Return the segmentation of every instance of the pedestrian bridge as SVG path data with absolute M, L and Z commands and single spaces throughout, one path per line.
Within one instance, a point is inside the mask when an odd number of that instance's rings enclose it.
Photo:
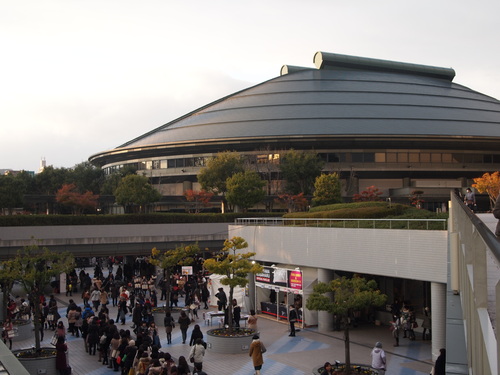
M 70 251 L 77 257 L 144 255 L 149 255 L 153 247 L 163 250 L 170 249 L 181 244 L 187 244 L 198 243 L 201 249 L 222 249 L 223 241 L 228 238 L 228 223 L 193 223 L 191 224 L 141 224 L 53 226 L 7 227 L 0 227 L 0 259 L 7 259 L 15 255 L 17 251 L 25 246 L 35 244 L 45 246 L 54 251 Z

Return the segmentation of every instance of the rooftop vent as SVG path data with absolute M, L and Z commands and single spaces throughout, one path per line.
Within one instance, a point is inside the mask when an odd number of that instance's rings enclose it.
M 410 74 L 431 77 L 445 80 L 452 81 L 455 76 L 455 71 L 451 68 L 446 68 L 423 65 L 376 59 L 353 56 L 322 52 L 316 52 L 313 59 L 315 66 L 319 69 L 344 70 L 362 70 Z

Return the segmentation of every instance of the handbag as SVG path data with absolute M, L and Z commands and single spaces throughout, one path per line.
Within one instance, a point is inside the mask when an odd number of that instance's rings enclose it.
M 196 350 L 196 344 L 195 344 L 193 352 L 193 356 L 191 357 L 190 358 L 190 362 L 193 363 L 194 363 L 194 357 Z
M 54 314 L 48 314 L 47 316 L 47 320 L 49 321 L 53 321 L 54 319 Z
M 261 341 L 261 353 L 265 353 L 267 350 L 267 349 Z
M 12 328 L 12 330 L 7 330 L 7 337 L 10 339 L 14 337 L 15 336 L 15 332 Z
M 116 357 L 116 362 L 117 364 L 121 364 L 122 360 L 122 357 L 119 355 L 120 356 Z
M 57 343 L 58 339 L 58 335 L 56 334 L 55 333 L 50 342 L 50 344 L 55 346 Z

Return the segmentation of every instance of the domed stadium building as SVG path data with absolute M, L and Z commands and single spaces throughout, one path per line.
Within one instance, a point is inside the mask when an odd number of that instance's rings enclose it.
M 114 149 L 93 155 L 88 159 L 109 173 L 128 165 L 136 166 L 139 173 L 151 178 L 153 184 L 165 196 L 180 197 L 186 189 L 200 190 L 196 175 L 209 158 L 222 151 L 237 151 L 268 180 L 268 193 L 275 196 L 280 190 L 279 159 L 289 149 L 315 151 L 325 161 L 324 172 L 339 172 L 343 185 L 343 196 L 348 200 L 354 195 L 372 184 L 383 192 L 383 198 L 405 202 L 413 190 L 423 191 L 427 209 L 441 209 L 449 198 L 450 189 L 464 189 L 485 172 L 500 170 L 500 101 L 452 82 L 456 72 L 452 69 L 318 52 L 314 56 L 315 68 L 283 65 L 280 76 L 222 98 L 140 136 Z

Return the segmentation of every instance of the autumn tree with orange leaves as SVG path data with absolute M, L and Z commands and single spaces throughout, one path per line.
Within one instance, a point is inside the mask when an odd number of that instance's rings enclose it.
M 356 202 L 376 201 L 380 201 L 382 200 L 380 196 L 383 194 L 376 186 L 373 185 L 368 187 L 360 193 L 358 194 L 354 194 L 353 197 L 353 201 Z
M 194 211 L 194 213 L 199 213 L 203 207 L 210 207 L 210 201 L 214 194 L 205 190 L 196 191 L 189 189 L 184 192 L 184 196 L 188 202 L 192 202 L 193 206 L 190 210 L 190 212 Z
M 490 201 L 490 206 L 493 207 L 500 192 L 500 172 L 498 171 L 491 173 L 484 173 L 482 177 L 472 179 L 476 182 L 471 186 L 476 189 L 480 193 L 487 193 L 489 197 Z
M 285 193 L 280 195 L 274 200 L 278 203 L 285 204 L 289 213 L 299 211 L 303 211 L 308 207 L 308 201 L 303 192 L 295 195 Z
M 94 211 L 97 207 L 99 196 L 87 190 L 84 194 L 77 192 L 75 184 L 63 184 L 61 188 L 57 191 L 56 196 L 56 201 L 62 205 L 70 207 L 72 210 L 73 214 L 80 214 L 86 210 L 92 210 Z

